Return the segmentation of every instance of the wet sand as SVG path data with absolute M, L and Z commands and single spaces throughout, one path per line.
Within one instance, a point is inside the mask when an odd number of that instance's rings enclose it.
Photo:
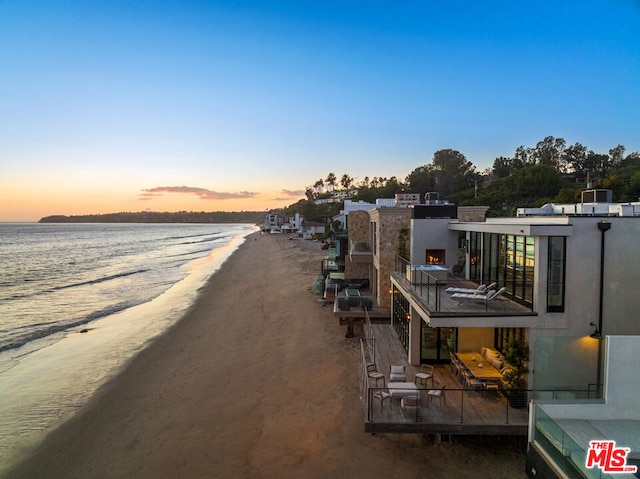
M 432 438 L 415 435 L 372 435 L 365 433 L 358 387 L 359 339 L 345 339 L 345 328 L 338 325 L 329 308 L 322 305 L 313 289 L 324 253 L 317 242 L 289 240 L 287 235 L 252 235 L 208 282 L 196 304 L 181 321 L 141 352 L 119 376 L 107 384 L 76 416 L 50 434 L 29 457 L 5 477 L 10 478 L 270 478 L 377 477 L 420 478 L 525 478 L 523 442 L 518 445 L 512 438 L 454 438 L 452 442 L 436 443 Z

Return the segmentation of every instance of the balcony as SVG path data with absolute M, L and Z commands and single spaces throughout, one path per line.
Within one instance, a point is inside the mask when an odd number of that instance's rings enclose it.
M 353 263 L 373 263 L 373 252 L 371 247 L 369 243 L 361 241 L 360 242 L 350 241 L 349 255 L 350 259 Z
M 391 273 L 391 282 L 412 304 L 414 308 L 428 323 L 432 327 L 467 327 L 471 325 L 479 327 L 531 327 L 537 324 L 537 313 L 530 307 L 519 303 L 503 293 L 494 297 L 484 294 L 475 294 L 470 292 L 478 289 L 481 285 L 475 282 L 457 277 L 446 268 L 429 269 L 423 265 L 414 265 L 404 261 L 398 261 L 395 271 Z M 465 289 L 470 291 L 465 298 L 455 294 L 451 288 Z

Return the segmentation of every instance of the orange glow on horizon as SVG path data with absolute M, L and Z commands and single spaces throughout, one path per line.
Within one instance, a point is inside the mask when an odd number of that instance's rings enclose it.
M 165 194 L 144 201 L 135 195 L 118 193 L 114 194 L 78 192 L 39 196 L 28 192 L 15 192 L 5 191 L 0 194 L 0 222 L 35 222 L 46 216 L 57 215 L 73 216 L 78 215 L 149 211 L 161 212 L 192 211 L 198 212 L 231 211 L 262 211 L 289 206 L 302 198 L 297 196 L 285 197 L 279 192 L 271 191 L 261 192 L 250 198 L 209 200 L 188 194 Z

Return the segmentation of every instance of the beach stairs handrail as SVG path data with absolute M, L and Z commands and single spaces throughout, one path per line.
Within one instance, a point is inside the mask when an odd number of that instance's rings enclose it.
M 363 402 L 365 417 L 367 417 L 369 413 L 370 387 L 369 386 L 369 375 L 368 364 L 375 364 L 375 357 L 372 358 L 369 353 L 369 348 L 366 344 L 370 341 L 362 337 L 360 342 L 361 346 L 360 378 L 360 392 Z
M 371 350 L 369 352 L 374 362 L 376 357 L 375 344 L 375 335 L 368 311 L 369 310 L 365 310 L 364 331 L 365 339 L 367 339 L 367 344 Z

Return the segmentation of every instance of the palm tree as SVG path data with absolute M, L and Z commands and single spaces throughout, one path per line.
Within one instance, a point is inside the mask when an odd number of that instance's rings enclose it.
M 328 185 L 330 185 L 332 191 L 334 190 L 337 178 L 336 177 L 334 173 L 330 172 L 327 177 L 325 181 Z

